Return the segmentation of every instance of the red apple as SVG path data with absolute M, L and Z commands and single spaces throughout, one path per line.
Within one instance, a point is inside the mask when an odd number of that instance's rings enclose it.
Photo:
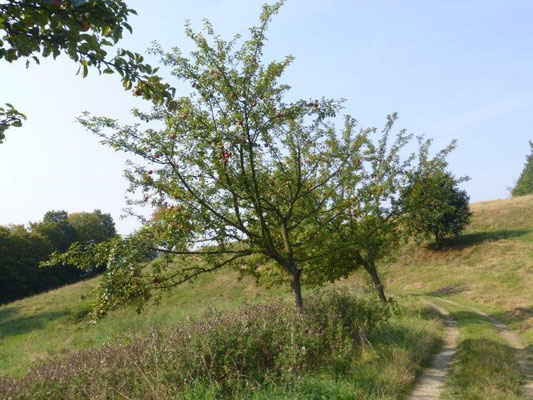
M 79 25 L 80 31 L 85 32 L 86 32 L 90 29 L 91 25 L 87 22 L 86 21 L 82 21 L 78 23 L 80 24 Z

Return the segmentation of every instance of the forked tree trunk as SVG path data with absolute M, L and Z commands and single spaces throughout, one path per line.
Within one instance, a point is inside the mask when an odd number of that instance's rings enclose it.
M 295 305 L 300 313 L 301 312 L 303 311 L 303 301 L 301 287 L 301 270 L 296 270 L 296 272 L 292 274 L 291 279 L 291 287 L 294 297 Z
M 370 275 L 374 284 L 375 287 L 378 293 L 378 295 L 382 303 L 387 303 L 387 299 L 385 295 L 384 289 L 376 269 L 375 265 L 372 263 L 364 263 L 363 265 L 365 269 Z

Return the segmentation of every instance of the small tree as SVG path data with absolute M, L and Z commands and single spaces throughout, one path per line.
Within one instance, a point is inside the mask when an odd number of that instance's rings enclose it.
M 524 195 L 533 194 L 533 142 L 529 140 L 530 149 L 531 153 L 526 157 L 526 162 L 523 170 L 515 186 L 512 190 L 512 196 L 520 196 Z
M 403 130 L 391 139 L 391 131 L 397 118 L 397 114 L 391 114 L 385 127 L 377 142 L 372 137 L 377 133 L 375 128 L 362 131 L 360 138 L 364 141 L 365 150 L 361 155 L 355 154 L 351 162 L 353 168 L 363 172 L 347 174 L 337 183 L 335 202 L 339 210 L 339 218 L 328 222 L 335 251 L 331 253 L 332 258 L 327 260 L 329 264 L 341 266 L 348 272 L 361 267 L 367 272 L 373 283 L 381 302 L 387 301 L 383 284 L 380 278 L 377 265 L 394 254 L 404 236 L 401 227 L 403 210 L 398 200 L 399 195 L 406 184 L 406 176 L 415 156 L 407 154 L 402 160 L 401 153 L 412 138 Z
M 403 195 L 403 204 L 407 211 L 406 226 L 411 233 L 421 239 L 433 238 L 437 249 L 441 244 L 442 240 L 446 237 L 459 235 L 468 224 L 472 214 L 469 208 L 469 197 L 465 190 L 459 189 L 457 185 L 469 178 L 457 178 L 452 174 L 444 170 L 445 164 L 438 166 L 434 163 L 422 163 L 422 168 L 416 171 L 411 177 L 411 183 Z
M 289 102 L 285 99 L 289 86 L 278 82 L 293 57 L 264 66 L 261 61 L 268 23 L 282 3 L 263 8 L 259 27 L 250 28 L 251 37 L 236 49 L 237 38 L 228 42 L 215 35 L 210 24 L 206 23 L 205 36 L 187 28 L 187 34 L 198 47 L 187 59 L 178 49 L 166 54 L 158 46 L 154 50 L 177 78 L 189 83 L 192 94 L 174 100 L 178 111 L 158 106 L 149 114 L 133 111 L 143 122 L 132 126 L 121 126 L 114 119 L 83 117 L 79 121 L 102 139 L 102 143 L 138 157 L 127 173 L 132 193 L 143 192 L 142 198 L 129 199 L 132 204 L 150 204 L 158 209 L 157 217 L 150 221 L 134 236 L 97 245 L 73 246 L 68 253 L 53 259 L 85 267 L 106 262 L 107 270 L 101 285 L 96 309 L 98 316 L 126 301 L 139 306 L 154 294 L 230 264 L 244 274 L 251 274 L 260 281 L 289 282 L 298 309 L 303 309 L 302 282 L 317 285 L 346 274 L 345 269 L 335 270 L 318 261 L 328 254 L 328 231 L 322 222 L 338 215 L 333 200 L 335 185 L 347 171 L 357 173 L 349 163 L 361 149 L 363 142 L 353 138 L 354 121 L 348 117 L 340 135 L 329 120 L 340 110 L 340 102 L 328 100 L 300 100 Z M 147 254 L 155 250 L 164 255 L 146 267 Z

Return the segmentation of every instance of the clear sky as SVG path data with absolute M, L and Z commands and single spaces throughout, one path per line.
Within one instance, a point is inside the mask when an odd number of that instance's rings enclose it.
M 416 134 L 424 134 L 435 139 L 435 149 L 443 147 L 453 139 L 458 139 L 458 148 L 450 159 L 450 168 L 456 175 L 468 175 L 472 179 L 463 185 L 473 201 L 505 198 L 511 185 L 521 172 L 533 133 L 533 2 L 513 0 L 288 0 L 271 27 L 266 57 L 270 59 L 292 54 L 297 58 L 284 78 L 293 88 L 293 96 L 347 98 L 346 111 L 358 119 L 362 126 L 382 126 L 386 114 L 397 111 L 400 117 L 398 126 Z M 144 102 L 123 91 L 117 76 L 98 76 L 93 72 L 86 80 L 74 75 L 78 67 L 68 59 L 57 59 L 26 70 L 22 61 L 11 65 L 0 60 L 0 103 L 11 102 L 30 117 L 23 128 L 8 130 L 6 142 L 0 146 L 0 224 L 23 223 L 40 219 L 47 210 L 88 211 L 98 208 L 113 215 L 120 233 L 129 233 L 139 225 L 135 219 L 121 219 L 126 182 L 122 175 L 125 157 L 100 145 L 96 138 L 73 121 L 84 110 L 129 121 L 131 106 L 142 107 Z M 256 23 L 262 0 L 136 1 L 129 2 L 140 14 L 131 20 L 135 32 L 121 43 L 123 47 L 143 51 L 156 39 L 166 48 L 177 46 L 187 51 L 192 49 L 183 34 L 185 19 L 199 28 L 204 17 L 210 19 L 219 34 L 228 38 Z

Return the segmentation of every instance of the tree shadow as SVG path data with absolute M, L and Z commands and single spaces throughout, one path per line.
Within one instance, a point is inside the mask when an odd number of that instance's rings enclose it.
M 428 248 L 435 251 L 462 250 L 472 246 L 488 242 L 503 240 L 516 238 L 524 236 L 533 232 L 533 229 L 521 229 L 517 230 L 502 230 L 467 233 L 456 237 L 444 239 L 438 248 L 434 243 L 428 245 Z
M 496 398 L 516 398 L 520 391 L 520 386 L 522 379 L 517 361 L 514 355 L 514 349 L 507 344 L 503 344 L 487 338 L 469 338 L 460 342 L 452 362 L 452 370 L 449 382 L 452 392 L 460 398 L 479 398 L 480 393 L 491 393 Z M 478 322 L 475 315 L 466 312 L 462 317 L 476 319 L 473 323 Z M 460 318 L 459 313 L 454 313 L 455 317 Z
M 18 311 L 18 307 L 9 307 L 0 311 L 0 339 L 5 339 L 5 338 L 22 334 L 37 330 L 43 329 L 50 322 L 69 315 L 70 314 L 66 311 L 41 312 L 30 316 L 17 316 Z
M 4 321 L 10 318 L 17 313 L 20 307 L 11 306 L 0 310 L 0 324 Z
M 459 294 L 468 290 L 468 286 L 461 284 L 454 284 L 456 285 L 452 285 L 444 286 L 433 291 L 427 292 L 423 294 L 424 296 L 441 297 L 443 296 Z
M 500 321 L 504 321 L 509 324 L 517 323 L 521 323 L 533 318 L 533 307 L 528 306 L 526 307 L 516 307 L 512 310 L 501 312 L 493 313 L 490 315 Z

